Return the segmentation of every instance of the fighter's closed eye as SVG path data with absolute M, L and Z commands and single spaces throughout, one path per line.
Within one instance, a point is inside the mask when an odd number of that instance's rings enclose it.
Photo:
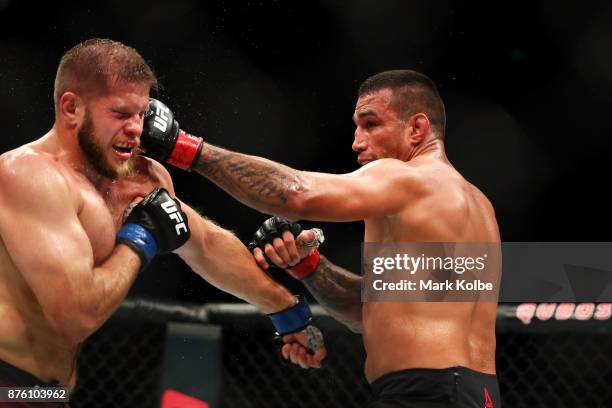
M 130 113 L 124 111 L 120 111 L 114 110 L 116 111 L 113 111 L 116 118 L 121 119 L 126 119 L 130 117 L 131 116 Z

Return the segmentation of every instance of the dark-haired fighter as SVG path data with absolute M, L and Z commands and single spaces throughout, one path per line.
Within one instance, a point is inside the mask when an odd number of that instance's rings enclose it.
M 283 335 L 301 329 L 309 323 L 308 306 L 294 297 L 259 268 L 250 253 L 234 235 L 202 217 L 174 197 L 172 181 L 166 169 L 155 161 L 135 154 L 142 131 L 144 114 L 149 107 L 149 90 L 157 83 L 154 74 L 136 50 L 111 40 L 93 39 L 75 46 L 62 57 L 55 81 L 55 124 L 43 137 L 0 156 L 0 359 L 0 387 L 62 385 L 73 387 L 76 380 L 75 361 L 79 344 L 97 329 L 118 307 L 137 275 L 157 253 L 175 252 L 197 273 L 214 285 L 252 303 L 271 316 L 276 329 Z M 307 346 L 309 332 L 299 332 L 292 337 Z M 140 198 L 145 198 L 125 217 L 125 208 Z M 320 359 L 324 357 L 324 347 L 314 354 Z
M 145 126 L 143 145 L 152 156 L 195 171 L 208 178 L 244 204 L 264 212 L 289 218 L 339 222 L 361 220 L 365 222 L 365 242 L 395 243 L 408 242 L 499 242 L 499 233 L 492 205 L 478 189 L 463 178 L 448 160 L 444 150 L 445 120 L 444 105 L 432 81 L 422 74 L 407 70 L 380 72 L 361 84 L 353 118 L 356 128 L 352 147 L 362 168 L 352 173 L 339 175 L 301 171 L 258 157 L 241 154 L 210 145 L 179 130 L 177 123 L 172 132 L 162 132 L 152 126 L 154 114 Z M 264 251 L 271 260 L 281 267 L 290 268 L 292 274 L 299 277 L 322 305 L 337 319 L 363 335 L 367 356 L 365 371 L 374 391 L 373 407 L 499 407 L 501 403 L 495 371 L 495 302 L 428 303 L 410 302 L 360 302 L 360 277 L 333 264 L 326 258 L 303 250 L 303 243 L 313 241 L 312 231 L 303 232 L 296 247 L 292 233 L 276 231 L 269 235 Z M 285 356 L 300 364 L 309 364 L 308 355 L 302 347 L 286 345 L 283 350 Z M 261 266 L 267 266 L 260 249 L 255 249 L 254 254 Z M 152 101 L 153 112 L 167 111 L 165 105 Z

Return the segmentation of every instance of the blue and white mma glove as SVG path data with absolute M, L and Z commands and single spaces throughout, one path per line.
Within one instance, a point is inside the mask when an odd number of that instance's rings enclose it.
M 268 315 L 277 333 L 277 339 L 281 339 L 283 336 L 303 331 L 306 337 L 307 343 L 307 348 L 310 353 L 315 353 L 319 348 L 324 347 L 323 335 L 317 327 L 311 324 L 312 320 L 312 314 L 306 299 L 301 296 L 295 296 L 296 304 L 284 310 L 274 313 Z
M 117 244 L 125 244 L 137 253 L 141 260 L 141 269 L 148 265 L 157 253 L 168 253 L 182 246 L 190 238 L 190 232 L 186 215 L 181 209 L 180 202 L 172 198 L 164 188 L 156 188 L 139 203 L 132 208 L 117 236 L 116 240 Z

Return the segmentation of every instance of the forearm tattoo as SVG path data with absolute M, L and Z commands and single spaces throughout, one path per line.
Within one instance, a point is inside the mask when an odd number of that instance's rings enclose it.
M 331 313 L 345 318 L 350 320 L 354 320 L 356 314 L 360 314 L 361 306 L 361 286 L 362 278 L 358 275 L 352 273 L 330 262 L 322 255 L 319 264 L 314 273 L 302 281 L 309 290 L 321 305 Z
M 205 145 L 203 151 L 194 167 L 195 171 L 208 178 L 231 195 L 240 200 L 245 201 L 252 205 L 262 204 L 272 206 L 276 206 L 285 204 L 291 192 L 299 190 L 302 183 L 297 171 L 281 164 L 257 157 L 233 152 L 211 145 Z

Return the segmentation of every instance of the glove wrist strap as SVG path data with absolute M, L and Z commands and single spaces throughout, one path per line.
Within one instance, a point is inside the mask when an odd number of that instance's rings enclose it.
M 290 274 L 290 275 L 299 280 L 305 279 L 307 277 L 315 271 L 320 261 L 320 255 L 318 249 L 315 248 L 311 254 L 303 259 L 301 262 L 294 266 L 285 270 Z
M 297 332 L 308 326 L 312 319 L 312 314 L 308 304 L 305 298 L 301 296 L 295 296 L 296 300 L 296 304 L 284 310 L 274 313 L 268 315 L 277 332 L 281 336 Z
M 196 160 L 202 150 L 203 140 L 201 137 L 194 136 L 182 130 L 179 130 L 179 134 L 173 149 L 167 162 L 170 164 L 185 170 L 191 170 L 191 166 Z
M 125 224 L 119 231 L 117 235 L 116 242 L 125 244 L 137 253 L 141 259 L 141 267 L 146 266 L 155 256 L 158 250 L 158 246 L 156 241 L 152 234 L 146 229 L 140 225 L 131 223 L 129 224 Z

